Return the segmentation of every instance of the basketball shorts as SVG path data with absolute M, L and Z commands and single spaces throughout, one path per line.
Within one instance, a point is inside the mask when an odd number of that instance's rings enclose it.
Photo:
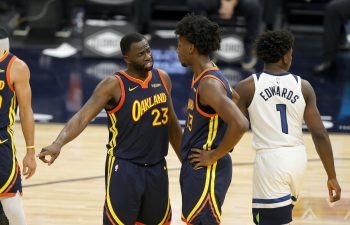
M 255 224 L 264 225 L 284 224 L 292 222 L 292 210 L 299 197 L 301 190 L 303 178 L 307 167 L 307 156 L 304 146 L 298 146 L 294 147 L 264 150 L 258 150 L 256 155 L 254 167 L 253 180 L 253 188 L 252 211 Z
M 17 191 L 22 192 L 21 175 L 19 166 L 17 162 L 15 144 L 14 146 L 13 131 L 9 128 L 4 128 L 0 130 L 0 197 L 11 197 L 16 195 Z
M 228 189 L 231 182 L 232 174 L 232 163 L 230 155 L 226 154 L 225 156 L 212 165 L 210 166 L 195 170 L 193 169 L 194 165 L 187 160 L 184 161 L 181 168 L 180 181 L 182 196 L 182 220 L 188 224 L 199 225 L 209 225 L 220 224 L 221 216 L 221 206 L 222 206 Z
M 141 165 L 133 163 L 128 160 L 119 159 L 113 156 L 107 155 L 105 170 L 105 174 L 106 196 L 104 208 L 103 225 L 118 225 L 123 224 L 127 225 L 160 224 L 170 224 L 171 218 L 171 210 L 168 187 L 168 178 L 167 167 L 165 159 L 154 165 Z

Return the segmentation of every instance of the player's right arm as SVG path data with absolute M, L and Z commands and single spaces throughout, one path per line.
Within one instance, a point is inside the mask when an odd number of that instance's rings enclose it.
M 341 197 L 341 189 L 337 181 L 333 155 L 332 148 L 328 134 L 322 122 L 316 103 L 316 96 L 314 91 L 310 83 L 305 80 L 302 80 L 302 91 L 306 104 L 304 115 L 304 119 L 312 135 L 313 141 L 318 154 L 322 162 L 328 176 L 328 180 L 327 185 L 328 186 L 330 202 L 338 201 Z
M 227 125 L 227 128 L 223 137 L 220 143 L 215 150 L 209 151 L 205 151 L 198 149 L 193 149 L 190 151 L 194 152 L 188 157 L 192 163 L 196 163 L 194 169 L 200 168 L 199 167 L 211 165 L 221 158 L 228 152 L 234 148 L 243 135 L 248 129 L 248 121 L 239 109 L 235 103 L 231 99 L 227 97 L 227 92 L 221 82 L 215 79 L 211 78 L 203 78 L 198 89 L 198 94 L 202 105 L 207 105 L 214 109 L 215 111 L 220 117 Z
M 31 105 L 32 101 L 32 94 L 30 84 L 29 82 L 30 78 L 30 72 L 28 67 L 26 63 L 20 59 L 16 58 L 13 62 L 10 72 L 11 75 L 10 78 L 11 83 L 15 91 L 18 103 L 19 109 L 19 114 L 22 130 L 26 144 L 27 148 L 27 152 L 23 159 L 23 174 L 26 178 L 30 178 L 35 173 L 36 167 L 35 155 L 34 136 L 34 119 L 32 107 Z
M 43 162 L 49 165 L 53 163 L 60 153 L 61 148 L 66 144 L 75 138 L 83 131 L 93 118 L 95 118 L 98 114 L 104 107 L 110 99 L 114 98 L 117 103 L 121 96 L 121 90 L 119 80 L 114 77 L 110 76 L 101 81 L 97 86 L 94 91 L 92 95 L 82 108 L 71 118 L 62 130 L 54 142 L 50 145 L 42 149 L 41 153 L 38 156 Z M 46 154 L 52 157 L 49 160 L 45 159 Z

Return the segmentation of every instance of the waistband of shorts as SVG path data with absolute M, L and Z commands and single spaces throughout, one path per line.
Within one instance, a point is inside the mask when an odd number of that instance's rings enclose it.
M 275 148 L 267 149 L 260 149 L 256 150 L 256 154 L 262 154 L 270 152 L 283 151 L 305 151 L 306 149 L 304 145 L 298 145 L 300 146 L 284 147 Z
M 165 161 L 165 158 L 163 158 L 160 160 L 154 163 L 144 163 L 136 162 L 132 160 L 128 159 L 124 159 L 122 158 L 116 157 L 117 161 L 119 158 L 119 160 L 123 160 L 139 166 L 142 167 L 148 168 L 153 167 Z

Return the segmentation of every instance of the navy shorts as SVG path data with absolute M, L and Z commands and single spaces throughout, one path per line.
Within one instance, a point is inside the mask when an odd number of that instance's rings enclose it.
M 168 187 L 168 178 L 167 167 L 165 159 L 154 165 L 139 165 L 126 160 L 107 155 L 105 171 L 106 198 L 104 208 L 103 225 L 115 225 L 119 224 L 132 225 L 136 224 L 140 225 L 145 224 L 149 225 L 154 224 L 170 224 L 171 218 L 171 210 Z
M 253 208 L 252 211 L 253 216 L 253 220 L 256 225 L 275 225 L 288 224 L 292 222 L 292 211 L 294 206 L 291 204 L 286 206 L 275 208 Z
M 188 224 L 199 225 L 209 225 L 220 224 L 221 218 L 221 210 L 226 194 L 231 182 L 232 174 L 232 163 L 230 155 L 226 154 L 223 158 L 214 163 L 213 165 L 196 170 L 192 169 L 194 165 L 187 160 L 184 161 L 181 168 L 180 181 L 182 196 L 182 220 Z
M 17 160 L 16 155 L 16 151 L 14 143 L 13 132 L 10 128 L 4 128 L 0 130 L 0 197 L 11 197 L 16 195 L 17 191 L 22 192 L 21 175 L 19 166 Z

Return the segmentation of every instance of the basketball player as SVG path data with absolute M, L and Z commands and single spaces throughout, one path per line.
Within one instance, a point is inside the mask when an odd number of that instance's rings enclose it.
M 179 157 L 182 131 L 173 108 L 171 97 L 171 82 L 169 77 L 163 70 L 153 69 L 153 60 L 150 47 L 147 41 L 141 34 L 132 33 L 123 37 L 120 43 L 121 50 L 128 68 L 106 78 L 98 84 L 91 97 L 81 110 L 74 115 L 63 129 L 55 141 L 49 146 L 45 147 L 39 155 L 40 159 L 45 163 L 52 164 L 60 153 L 62 147 L 79 135 L 94 117 L 104 108 L 108 115 L 109 142 L 107 146 L 107 154 L 105 170 L 106 182 L 106 195 L 103 220 L 103 225 L 122 224 L 170 224 L 171 218 L 171 210 L 168 192 L 168 179 L 166 162 L 164 158 L 167 154 L 169 140 Z M 52 156 L 49 160 L 45 159 L 46 155 Z
M 207 225 L 220 224 L 221 216 L 221 207 L 231 181 L 232 171 L 231 157 L 228 153 L 240 139 L 248 127 L 248 121 L 233 101 L 234 94 L 227 80 L 216 65 L 210 59 L 209 55 L 220 48 L 220 29 L 218 25 L 212 22 L 205 17 L 188 14 L 177 24 L 175 32 L 178 36 L 178 44 L 177 48 L 179 60 L 183 66 L 190 67 L 194 73 L 187 109 L 187 120 L 183 136 L 181 147 L 183 163 L 181 168 L 180 179 L 182 198 L 182 220 L 188 224 L 199 225 Z
M 23 174 L 26 178 L 30 178 L 35 172 L 36 168 L 34 138 L 34 121 L 33 112 L 31 106 L 31 90 L 29 82 L 30 74 L 28 67 L 24 62 L 9 52 L 9 42 L 7 33 L 4 29 L 0 29 L 0 199 L 2 206 L 10 225 L 26 225 L 25 218 L 21 196 L 22 192 L 21 174 L 16 155 L 16 149 L 14 143 L 14 134 L 12 128 L 16 118 L 17 103 L 19 107 L 19 114 L 21 122 L 22 130 L 25 139 L 27 152 L 23 160 Z
M 292 220 L 292 210 L 294 205 L 299 198 L 302 181 L 306 170 L 307 158 L 303 139 L 302 126 L 304 120 L 312 135 L 314 143 L 328 176 L 327 186 L 328 186 L 330 203 L 340 200 L 341 190 L 337 181 L 331 145 L 328 135 L 323 125 L 316 104 L 316 97 L 312 86 L 305 80 L 289 72 L 291 66 L 294 37 L 287 31 L 264 32 L 258 39 L 256 45 L 258 58 L 264 62 L 263 72 L 255 74 L 240 82 L 237 86 L 237 91 L 240 96 L 238 105 L 244 114 L 248 112 L 253 133 L 253 147 L 257 152 L 254 165 L 253 186 L 253 216 L 255 224 L 264 225 L 272 225 L 289 224 Z

